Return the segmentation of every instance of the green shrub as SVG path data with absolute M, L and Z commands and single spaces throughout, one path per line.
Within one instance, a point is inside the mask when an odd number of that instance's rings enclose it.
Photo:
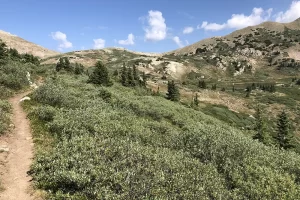
M 48 82 L 33 94 L 34 99 L 44 108 L 37 108 L 38 112 L 33 112 L 36 116 L 40 115 L 42 120 L 51 113 L 53 119 L 44 121 L 55 141 L 52 149 L 37 154 L 30 172 L 37 187 L 47 191 L 50 199 L 182 199 L 300 199 L 300 157 L 297 153 L 280 150 L 274 147 L 268 147 L 244 135 L 242 131 L 233 128 L 201 112 L 167 100 L 161 97 L 137 95 L 135 89 L 127 88 L 117 84 L 105 89 L 86 83 L 86 77 L 82 76 L 76 78 L 66 75 L 59 75 L 55 83 Z M 52 110 L 49 105 L 55 106 L 59 104 L 59 109 Z M 224 109 L 216 110 L 223 115 Z
M 10 106 L 9 102 L 2 100 L 0 100 L 0 135 L 4 133 L 6 130 L 7 132 L 8 126 L 9 128 L 10 118 L 9 114 L 11 111 L 11 104 Z

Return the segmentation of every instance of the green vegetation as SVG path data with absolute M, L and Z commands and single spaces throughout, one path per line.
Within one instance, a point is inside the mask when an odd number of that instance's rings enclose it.
M 9 103 L 8 102 L 4 100 L 0 100 L 0 135 L 4 133 L 8 130 L 8 126 L 10 121 L 9 115 L 11 111 L 11 107 Z
M 133 87 L 138 85 L 146 87 L 146 82 L 145 74 L 143 74 L 143 82 L 140 81 L 138 70 L 136 68 L 134 64 L 132 68 L 130 67 L 126 67 L 125 63 L 123 63 L 123 65 L 121 73 L 121 77 L 120 82 L 121 82 L 123 86 L 132 87 Z
M 33 73 L 38 66 L 34 64 L 39 64 L 38 58 L 28 54 L 19 54 L 17 50 L 8 48 L 5 43 L 0 40 L 0 135 L 4 133 L 8 130 L 8 126 L 10 122 L 9 114 L 11 110 L 9 103 L 5 100 L 9 97 L 15 92 L 29 86 L 29 82 L 27 76 L 28 73 Z
M 54 140 L 48 149 L 39 148 L 30 173 L 37 188 L 48 191 L 49 199 L 227 199 L 300 199 L 299 177 L 300 167 L 300 156 L 293 152 L 284 150 L 274 147 L 269 147 L 246 136 L 242 132 L 200 112 L 177 103 L 165 100 L 165 98 L 148 94 L 146 90 L 142 93 L 143 88 L 128 88 L 116 83 L 111 87 L 104 88 L 99 86 L 86 83 L 88 78 L 84 75 L 78 77 L 66 74 L 59 74 L 56 80 L 49 80 L 32 94 L 33 101 L 28 105 L 31 111 L 29 117 L 43 124 L 43 134 Z M 40 141 L 42 147 L 47 142 Z
M 179 90 L 176 85 L 174 81 L 169 81 L 168 84 L 168 88 L 167 99 L 168 99 L 172 101 L 179 101 L 180 99 L 180 95 Z
M 256 118 L 255 129 L 256 133 L 253 138 L 253 139 L 257 139 L 258 141 L 264 143 L 262 144 L 269 145 L 270 143 L 270 136 L 268 135 L 269 133 L 267 131 L 266 123 L 262 115 L 262 113 L 261 108 L 258 107 L 256 111 Z
M 293 143 L 294 137 L 293 133 L 291 130 L 288 117 L 286 112 L 284 111 L 282 111 L 278 117 L 277 128 L 277 134 L 276 139 L 278 142 L 280 148 L 288 149 L 293 148 L 295 147 Z
M 106 86 L 111 86 L 113 84 L 111 80 L 110 79 L 109 73 L 107 69 L 103 64 L 102 62 L 98 61 L 96 64 L 95 68 L 93 72 L 89 77 L 88 83 L 91 83 Z
M 13 93 L 25 88 L 29 86 L 28 73 L 33 74 L 39 64 L 39 59 L 33 55 L 27 54 L 19 54 L 16 49 L 9 49 L 0 39 L 0 135 L 7 133 L 9 130 L 10 118 L 11 110 L 11 106 L 7 100 Z M 0 179 L 0 191 L 3 190 Z

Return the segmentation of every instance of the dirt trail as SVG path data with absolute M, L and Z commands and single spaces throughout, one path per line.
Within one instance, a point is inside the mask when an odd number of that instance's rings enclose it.
M 4 169 L 3 174 L 1 178 L 1 183 L 5 190 L 2 192 L 0 192 L 0 200 L 30 200 L 35 198 L 30 194 L 31 178 L 27 174 L 28 170 L 29 171 L 33 156 L 33 144 L 29 120 L 26 118 L 26 114 L 23 110 L 19 102 L 22 97 L 26 96 L 30 92 L 25 92 L 15 96 L 9 100 L 12 106 L 13 110 L 12 122 L 15 126 L 13 133 L 9 136 L 5 136 L 0 139 L 1 143 L 8 147 L 9 151 L 5 153 L 0 153 L 5 155 L 5 158 L 2 154 L 1 156 L 4 160 L 2 168 Z

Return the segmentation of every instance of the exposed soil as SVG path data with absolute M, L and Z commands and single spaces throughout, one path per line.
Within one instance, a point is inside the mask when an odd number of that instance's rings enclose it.
M 0 194 L 0 199 L 7 200 L 26 200 L 37 199 L 32 195 L 31 182 L 31 177 L 27 175 L 28 170 L 29 171 L 33 156 L 33 144 L 30 125 L 29 121 L 26 117 L 26 114 L 23 110 L 20 104 L 20 99 L 28 94 L 30 92 L 25 92 L 15 96 L 9 100 L 11 104 L 13 109 L 12 122 L 14 125 L 12 133 L 8 135 L 0 137 L 0 146 L 5 147 L 8 151 L 0 153 L 0 163 L 1 181 L 1 185 L 4 190 Z

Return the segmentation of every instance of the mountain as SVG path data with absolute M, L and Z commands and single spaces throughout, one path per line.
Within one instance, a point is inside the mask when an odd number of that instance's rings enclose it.
M 220 41 L 221 40 L 225 41 L 225 43 L 232 45 L 234 44 L 234 40 L 239 37 L 245 37 L 249 35 L 254 33 L 258 34 L 258 32 L 266 31 L 270 33 L 277 34 L 283 33 L 286 31 L 284 30 L 300 31 L 300 18 L 298 18 L 298 19 L 290 23 L 267 22 L 265 22 L 256 26 L 250 26 L 243 29 L 238 30 L 226 36 L 222 37 L 216 37 L 205 39 L 191 45 L 178 49 L 174 51 L 168 52 L 165 54 L 170 54 L 174 53 L 177 54 L 196 53 L 197 48 L 200 48 L 209 45 L 214 45 Z M 265 32 L 263 35 L 265 37 L 269 36 Z
M 189 46 L 174 51 L 161 54 L 151 54 L 129 51 L 122 48 L 109 48 L 98 50 L 77 51 L 51 57 L 42 60 L 44 64 L 55 64 L 59 57 L 65 56 L 69 57 L 70 61 L 81 63 L 87 67 L 92 66 L 99 60 L 107 64 L 112 68 L 118 68 L 122 66 L 124 62 L 130 65 L 134 64 L 139 70 L 150 74 L 157 78 L 168 76 L 182 81 L 186 76 L 193 71 L 202 76 L 210 77 L 239 76 L 243 75 L 247 72 L 253 74 L 260 70 L 260 74 L 267 71 L 271 74 L 276 75 L 280 74 L 277 69 L 282 68 L 287 69 L 292 74 L 300 68 L 300 18 L 290 23 L 265 22 L 256 26 L 252 26 L 236 31 L 224 37 L 215 37 L 203 40 Z
M 59 53 L 45 48 L 35 44 L 27 41 L 15 35 L 13 35 L 7 32 L 0 30 L 0 39 L 7 44 L 8 47 L 17 49 L 19 53 L 28 53 L 38 57 L 43 58 L 50 56 L 58 55 Z

